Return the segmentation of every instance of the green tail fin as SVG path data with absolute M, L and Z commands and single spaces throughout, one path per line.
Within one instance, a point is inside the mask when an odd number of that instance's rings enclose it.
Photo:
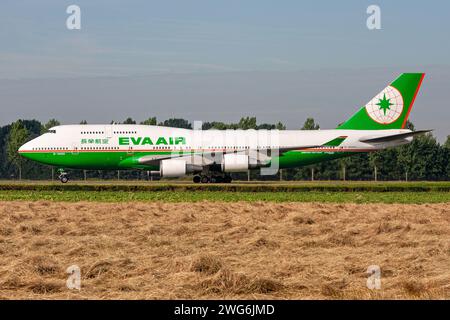
M 373 130 L 388 129 L 397 129 L 404 128 L 415 99 L 425 74 L 423 73 L 405 73 L 400 76 L 376 96 L 343 124 L 339 125 L 337 129 Z

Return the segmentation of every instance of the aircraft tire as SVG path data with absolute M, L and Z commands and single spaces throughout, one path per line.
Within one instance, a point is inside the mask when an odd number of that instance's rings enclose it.
M 208 176 L 202 176 L 201 179 L 201 183 L 206 183 L 210 182 L 210 180 Z

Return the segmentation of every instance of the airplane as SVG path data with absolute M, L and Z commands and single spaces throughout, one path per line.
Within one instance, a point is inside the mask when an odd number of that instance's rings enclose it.
M 231 173 L 258 169 L 274 174 L 280 169 L 303 166 L 323 161 L 345 157 L 364 152 L 370 152 L 403 145 L 411 142 L 414 136 L 425 133 L 432 130 L 411 131 L 405 128 L 407 120 L 424 77 L 425 73 L 403 73 L 347 120 L 335 129 L 327 130 L 195 130 L 159 126 L 115 124 L 105 125 L 62 125 L 53 127 L 47 132 L 21 146 L 18 151 L 23 157 L 58 168 L 60 182 L 67 183 L 69 178 L 64 169 L 107 170 L 121 170 L 136 169 L 149 171 L 152 176 L 167 177 L 181 177 L 192 174 L 194 183 L 228 183 L 232 181 Z

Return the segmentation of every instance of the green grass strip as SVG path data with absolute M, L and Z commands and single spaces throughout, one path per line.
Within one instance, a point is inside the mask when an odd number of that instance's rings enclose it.
M 260 193 L 271 192 L 383 192 L 450 192 L 450 182 L 308 182 L 280 183 L 248 183 L 214 184 L 172 183 L 164 182 L 152 183 L 154 182 L 119 183 L 104 181 L 106 182 L 71 182 L 67 184 L 43 182 L 30 182 L 16 183 L 0 182 L 0 191 L 112 191 L 135 192 L 189 191 L 196 192 L 200 191 L 204 192 L 208 191 L 243 192 L 256 192 Z
M 252 202 L 259 201 L 282 202 L 320 202 L 343 203 L 410 203 L 414 204 L 429 203 L 445 203 L 450 202 L 450 192 L 438 192 L 434 191 L 426 192 L 316 192 L 238 192 L 204 191 L 189 192 L 183 191 L 163 191 L 145 192 L 139 191 L 133 192 L 121 191 L 26 191 L 4 190 L 0 192 L 0 201 L 10 201 L 14 200 L 33 201 L 43 200 L 58 201 L 67 201 L 71 202 L 80 201 L 111 202 L 144 201 L 185 202 L 212 201 L 221 201 L 228 202 L 245 201 Z

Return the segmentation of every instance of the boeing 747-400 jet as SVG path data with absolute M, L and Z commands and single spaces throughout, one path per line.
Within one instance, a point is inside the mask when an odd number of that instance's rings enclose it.
M 287 168 L 307 165 L 322 161 L 344 157 L 363 152 L 371 152 L 410 143 L 415 135 L 424 133 L 430 130 L 412 131 L 404 128 L 424 76 L 422 73 L 404 73 L 360 109 L 350 118 L 335 129 L 327 130 L 194 130 L 159 126 L 114 124 L 108 125 L 64 125 L 53 127 L 46 133 L 24 144 L 19 150 L 22 156 L 41 163 L 57 167 L 60 171 L 60 180 L 64 183 L 68 181 L 68 176 L 63 169 L 70 168 L 78 169 L 113 170 L 137 169 L 145 170 L 162 177 L 181 177 L 193 173 L 193 182 L 231 182 L 230 173 L 259 169 L 273 175 L 278 168 Z

